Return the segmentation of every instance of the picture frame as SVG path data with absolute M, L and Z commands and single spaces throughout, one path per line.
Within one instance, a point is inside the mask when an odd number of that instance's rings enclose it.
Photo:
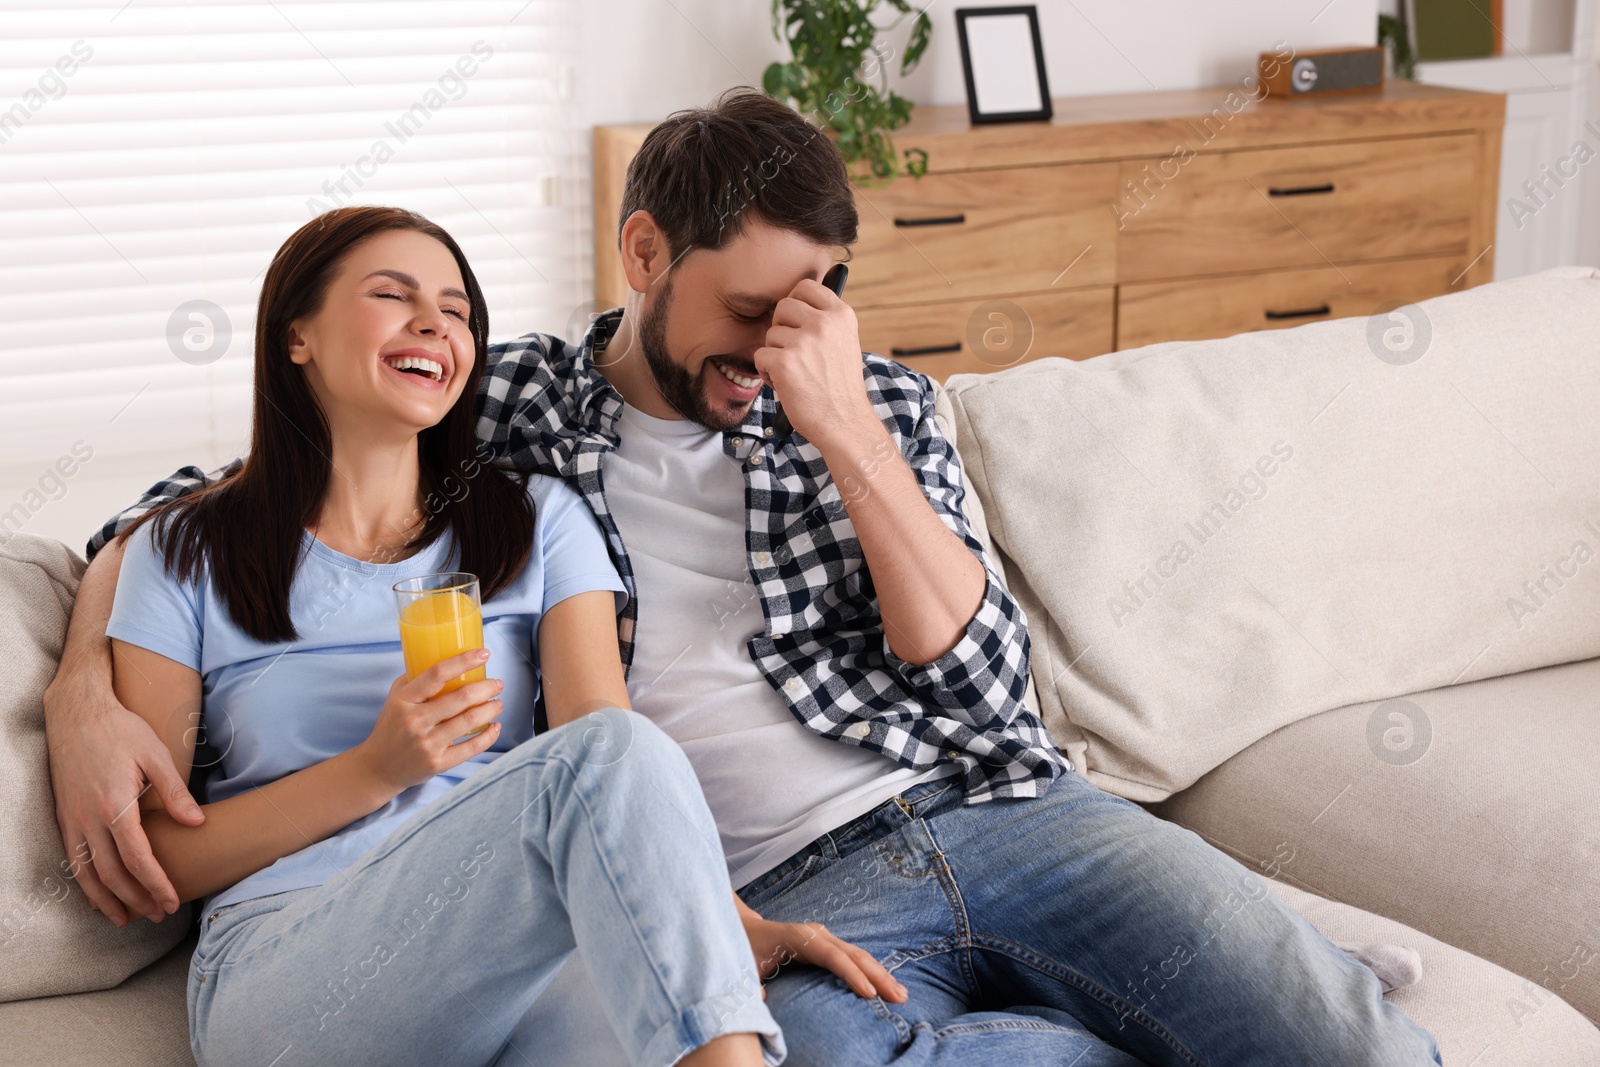
M 970 121 L 976 124 L 1050 120 L 1053 116 L 1036 4 L 998 7 L 960 8 L 955 11 Z

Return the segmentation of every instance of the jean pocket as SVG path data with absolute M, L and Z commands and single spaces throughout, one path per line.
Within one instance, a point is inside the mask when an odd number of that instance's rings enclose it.
M 192 958 L 191 970 L 207 970 L 207 960 L 216 952 L 219 942 L 214 933 L 216 920 L 229 909 L 225 908 L 220 912 L 213 911 L 202 914 L 198 926 L 198 939 Z
M 191 960 L 186 986 L 186 1001 L 189 1030 L 192 1041 L 203 1031 L 211 1002 L 217 990 L 218 968 L 207 965 L 197 953 Z
M 782 869 L 772 872 L 769 881 L 767 875 L 760 876 L 739 894 L 749 907 L 759 912 L 762 906 L 797 887 L 814 874 L 823 863 L 819 855 L 812 853 L 805 858 L 804 862 L 793 866 L 786 870 Z
M 200 967 L 207 971 L 215 971 L 223 965 L 225 958 L 238 958 L 240 940 L 251 940 L 258 922 L 283 909 L 299 891 L 284 891 L 238 902 L 208 911 L 202 916 L 198 941 L 194 956 Z
M 908 814 L 915 819 L 926 819 L 962 804 L 966 795 L 960 775 L 947 775 L 914 786 L 903 795 Z

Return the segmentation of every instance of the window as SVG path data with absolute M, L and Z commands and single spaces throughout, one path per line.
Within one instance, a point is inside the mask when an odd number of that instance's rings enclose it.
M 321 210 L 350 203 L 388 203 L 420 211 L 459 240 L 486 291 L 495 340 L 537 329 L 561 331 L 582 306 L 584 135 L 570 122 L 569 0 L 354 0 L 311 2 L 0 0 L 0 538 L 15 531 L 69 479 L 143 476 L 145 485 L 184 462 L 215 466 L 248 444 L 255 302 L 269 257 L 290 233 Z

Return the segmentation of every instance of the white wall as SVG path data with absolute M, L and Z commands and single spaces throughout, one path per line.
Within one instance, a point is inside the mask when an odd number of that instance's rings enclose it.
M 1565 264 L 1600 262 L 1600 165 L 1587 164 L 1576 177 L 1569 172 L 1579 140 L 1592 152 L 1600 139 L 1586 126 L 1600 114 L 1594 66 L 1595 0 L 1506 0 L 1503 24 L 1508 45 L 1501 56 L 1418 64 L 1419 81 L 1507 94 L 1507 115 L 1503 134 L 1494 258 L 1496 279 L 1513 277 Z M 1565 182 L 1552 177 L 1553 172 L 1567 173 Z M 1543 188 L 1529 192 L 1529 181 Z
M 1197 87 L 1234 82 L 1253 70 L 1257 54 L 1282 39 L 1297 49 L 1375 42 L 1378 0 L 1040 0 L 1038 7 L 1051 95 L 1062 96 Z M 675 109 L 704 103 L 724 88 L 741 83 L 758 84 L 768 62 L 785 58 L 787 49 L 773 38 L 767 0 L 582 0 L 576 104 L 589 124 L 654 120 Z M 920 68 L 896 88 L 919 103 L 962 103 L 965 96 L 952 4 L 934 3 L 929 10 L 935 29 Z M 904 42 L 904 27 L 887 39 L 898 49 Z M 961 6 L 1000 6 L 968 0 Z
M 1589 265 L 1600 265 L 1600 167 L 1590 163 L 1584 173 L 1578 247 L 1578 262 Z M 1588 71 L 1589 90 L 1585 121 L 1594 121 L 1600 126 L 1600 19 L 1595 19 L 1593 38 L 1590 43 Z
M 1047 72 L 1053 97 L 1232 84 L 1253 70 L 1256 55 L 1283 39 L 1297 49 L 1374 42 L 1377 0 L 1043 0 L 1038 4 Z M 657 120 L 675 109 L 706 103 L 724 88 L 743 83 L 759 85 L 766 64 L 786 57 L 786 48 L 772 37 L 769 0 L 577 0 L 572 80 L 572 134 L 584 153 L 578 173 L 589 175 L 587 129 L 595 124 Z M 114 469 L 109 461 L 73 481 L 66 498 L 53 502 L 28 524 L 29 533 L 58 537 L 79 550 L 88 532 L 172 469 Z M 934 1 L 932 41 L 919 69 L 896 88 L 918 103 L 962 103 L 965 97 L 953 11 L 958 4 Z M 568 182 L 565 197 L 574 215 L 575 310 L 580 320 L 592 287 L 591 205 L 587 180 Z M 569 318 L 541 326 L 553 332 L 567 333 Z M 904 42 L 904 28 L 889 39 L 898 49 Z M 25 487 L 3 486 L 8 501 Z

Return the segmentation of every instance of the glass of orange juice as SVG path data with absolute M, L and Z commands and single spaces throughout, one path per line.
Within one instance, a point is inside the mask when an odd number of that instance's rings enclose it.
M 467 650 L 483 647 L 482 609 L 477 575 L 461 572 L 447 572 L 406 579 L 393 585 L 397 606 L 401 644 L 407 678 L 412 678 L 442 661 Z M 447 681 L 440 692 L 450 692 L 465 684 L 486 678 L 486 667 L 480 666 Z M 469 732 L 468 736 L 475 735 L 488 727 L 481 726 Z

